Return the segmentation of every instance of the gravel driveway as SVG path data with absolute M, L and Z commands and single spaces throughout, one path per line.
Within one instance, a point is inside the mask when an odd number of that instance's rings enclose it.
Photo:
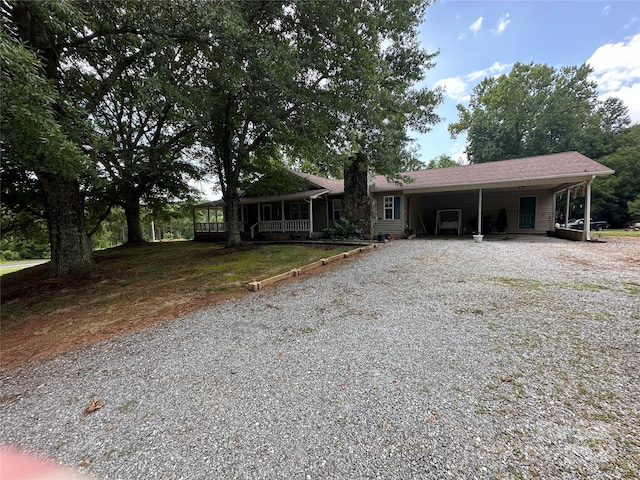
M 287 478 L 479 478 L 638 478 L 640 469 L 640 242 L 575 243 L 553 239 L 494 240 L 476 244 L 467 239 L 396 241 L 333 268 L 132 334 L 2 375 L 0 442 L 38 452 L 97 478 Z M 83 416 L 83 410 L 96 395 L 105 401 L 104 408 Z

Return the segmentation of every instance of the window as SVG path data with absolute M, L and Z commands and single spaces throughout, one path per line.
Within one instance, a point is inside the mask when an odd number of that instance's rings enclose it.
M 335 220 L 339 220 L 341 217 L 341 199 L 334 199 L 332 202 L 332 218 L 335 222 Z
M 383 201 L 384 209 L 384 220 L 397 220 L 401 218 L 401 198 L 398 196 L 385 196 Z
M 294 203 L 290 204 L 290 219 L 294 220 L 305 219 L 309 219 L 309 204 L 305 202 L 303 203 Z

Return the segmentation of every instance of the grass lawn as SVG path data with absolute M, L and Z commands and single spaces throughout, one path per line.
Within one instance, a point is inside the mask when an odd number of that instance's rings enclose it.
M 86 275 L 60 279 L 45 279 L 46 264 L 3 275 L 2 280 L 1 336 L 2 340 L 0 367 L 11 368 L 32 360 L 51 357 L 68 350 L 130 331 L 139 329 L 216 303 L 231 296 L 249 294 L 246 286 L 250 281 L 261 280 L 320 259 L 350 250 L 353 246 L 284 244 L 276 245 L 247 245 L 237 249 L 225 249 L 221 245 L 203 242 L 168 242 L 129 247 L 121 247 L 95 252 L 97 268 Z
M 5 267 L 1 269 L 0 270 L 0 276 L 15 272 L 23 269 L 26 267 Z
M 622 229 L 606 229 L 600 232 L 594 231 L 590 232 L 593 234 L 602 235 L 608 237 L 616 236 L 617 237 L 635 237 L 640 238 L 640 231 L 629 231 Z

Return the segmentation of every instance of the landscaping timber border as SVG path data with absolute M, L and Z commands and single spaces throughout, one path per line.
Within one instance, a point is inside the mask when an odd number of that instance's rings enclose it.
M 290 278 L 297 277 L 304 273 L 354 256 L 376 248 L 379 246 L 375 244 L 368 244 L 343 253 L 331 256 L 303 266 L 299 268 L 295 268 L 281 274 L 259 281 L 250 282 L 247 286 L 250 291 L 258 291 L 265 287 Z

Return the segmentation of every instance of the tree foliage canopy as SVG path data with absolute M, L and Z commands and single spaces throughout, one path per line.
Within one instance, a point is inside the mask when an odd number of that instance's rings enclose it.
M 614 152 L 599 159 L 599 162 L 615 170 L 615 174 L 598 180 L 593 187 L 593 203 L 592 210 L 594 218 L 607 220 L 612 226 L 623 227 L 634 221 L 639 221 L 640 212 L 635 209 L 640 196 L 640 125 L 636 125 L 627 129 L 615 136 L 616 148 Z
M 345 2 L 238 2 L 232 4 L 228 14 L 235 20 L 225 34 L 206 46 L 202 60 L 206 74 L 194 88 L 201 94 L 193 105 L 194 116 L 201 122 L 200 141 L 208 151 L 211 165 L 219 177 L 230 228 L 230 245 L 239 241 L 239 233 L 233 231 L 237 209 L 237 192 L 242 176 L 263 169 L 266 162 L 282 161 L 308 170 L 340 176 L 348 158 L 355 152 L 365 153 L 370 159 L 374 170 L 392 176 L 398 174 L 411 156 L 406 130 L 409 126 L 424 132 L 438 117 L 432 112 L 441 99 L 441 93 L 415 87 L 431 64 L 433 56 L 419 48 L 416 31 L 427 3 L 415 0 L 402 2 L 386 0 L 356 0 Z
M 63 127 L 57 120 L 58 115 L 54 110 L 59 97 L 53 85 L 44 78 L 41 63 L 36 54 L 2 30 L 0 34 L 0 82 L 2 86 L 2 107 L 0 111 L 0 130 L 3 159 L 3 165 L 23 170 L 46 169 L 70 175 L 78 175 L 85 160 L 75 143 L 68 138 Z
M 367 154 L 377 172 L 394 176 L 413 160 L 407 128 L 423 132 L 438 119 L 433 110 L 441 100 L 441 92 L 417 87 L 435 57 L 420 48 L 416 33 L 429 0 L 353 0 L 340 2 L 165 0 L 106 0 L 98 2 L 79 0 L 8 0 L 1 4 L 8 28 L 1 38 L 3 87 L 2 146 L 7 168 L 27 191 L 38 181 L 47 217 L 55 274 L 62 274 L 92 266 L 83 213 L 88 205 L 96 222 L 105 219 L 112 204 L 124 205 L 131 235 L 141 199 L 148 203 L 184 192 L 186 177 L 197 172 L 180 154 L 185 148 L 196 147 L 207 153 L 209 165 L 217 175 L 230 212 L 238 210 L 235 203 L 242 178 L 267 169 L 270 164 L 295 164 L 323 173 L 341 172 L 345 160 L 355 152 Z
M 467 132 L 466 152 L 470 163 L 479 163 L 575 150 L 595 159 L 612 152 L 612 135 L 630 124 L 626 108 L 619 99 L 611 98 L 603 102 L 598 100 L 596 85 L 589 77 L 593 70 L 587 65 L 555 69 L 547 65 L 516 63 L 508 74 L 483 79 L 474 89 L 468 106 L 457 104 L 459 119 L 448 127 L 452 137 Z
M 454 166 L 459 166 L 459 164 L 449 156 L 443 154 L 436 158 L 431 160 L 426 164 L 425 168 L 428 169 L 444 168 Z

